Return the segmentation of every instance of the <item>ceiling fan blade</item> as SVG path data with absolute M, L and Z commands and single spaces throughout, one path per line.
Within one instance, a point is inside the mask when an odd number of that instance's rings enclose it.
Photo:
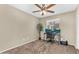
M 48 9 L 57 4 L 51 4 L 47 6 L 46 9 Z
M 40 12 L 40 10 L 36 10 L 38 11 L 33 11 L 33 13 L 38 12 Z
M 42 9 L 42 7 L 40 5 L 36 4 L 35 4 L 38 8 Z
M 47 12 L 54 13 L 54 11 L 48 10 L 46 10 Z

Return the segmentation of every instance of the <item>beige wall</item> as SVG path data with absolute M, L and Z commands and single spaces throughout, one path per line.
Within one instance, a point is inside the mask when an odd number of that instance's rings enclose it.
M 76 10 L 76 20 L 77 18 L 76 23 L 76 45 L 75 46 L 78 50 L 79 48 L 79 4 Z
M 63 38 L 64 39 L 68 40 L 68 41 L 70 45 L 75 45 L 76 37 L 76 31 L 75 27 L 76 29 L 75 25 L 76 27 L 75 21 L 76 23 L 76 18 L 75 11 L 71 12 L 70 12 L 57 15 L 44 18 L 40 19 L 40 21 L 43 25 L 44 27 L 45 25 L 47 20 L 52 20 L 58 18 L 62 19 L 61 20 L 60 26 L 61 28 L 61 35 Z
M 8 49 L 22 45 L 22 44 L 27 43 L 34 40 L 38 39 L 38 35 L 36 27 L 37 22 L 38 24 L 38 19 L 37 19 L 33 16 L 23 12 L 17 9 L 7 5 L 0 5 L 0 52 L 5 50 Z

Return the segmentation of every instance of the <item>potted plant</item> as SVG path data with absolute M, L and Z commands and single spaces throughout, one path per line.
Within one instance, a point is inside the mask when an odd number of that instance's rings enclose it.
M 40 37 L 41 35 L 40 36 L 41 32 L 42 30 L 43 32 L 43 26 L 40 22 L 38 25 L 37 23 L 37 29 L 39 33 L 39 40 L 42 38 Z

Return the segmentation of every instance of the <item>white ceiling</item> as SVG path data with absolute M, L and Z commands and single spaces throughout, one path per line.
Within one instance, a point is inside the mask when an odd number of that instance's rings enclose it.
M 31 14 L 36 17 L 41 18 L 49 16 L 63 13 L 73 11 L 76 9 L 77 5 L 78 4 L 57 4 L 49 9 L 50 10 L 55 11 L 55 13 L 47 13 L 43 16 L 39 13 L 41 12 L 33 13 L 31 12 L 37 10 L 38 10 L 40 9 L 33 4 L 12 4 L 10 5 L 21 10 L 27 13 Z

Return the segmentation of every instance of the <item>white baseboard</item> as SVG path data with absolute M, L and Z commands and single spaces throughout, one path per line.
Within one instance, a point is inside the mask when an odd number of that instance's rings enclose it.
M 0 51 L 0 53 L 7 51 L 14 48 L 18 47 L 23 45 L 34 41 L 38 39 L 34 39 L 25 43 L 20 44 L 7 49 L 2 51 Z
M 77 46 L 74 47 L 79 50 L 79 47 Z

